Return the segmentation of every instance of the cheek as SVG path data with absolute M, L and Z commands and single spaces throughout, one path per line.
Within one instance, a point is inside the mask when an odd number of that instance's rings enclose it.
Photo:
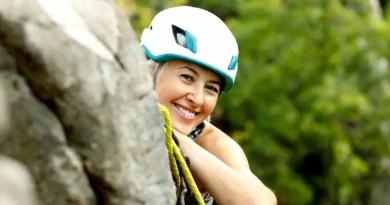
M 162 81 L 157 80 L 156 84 L 155 85 L 155 91 L 157 98 L 158 102 L 164 104 L 164 100 L 166 97 L 167 92 L 165 91 L 165 87 L 163 83 L 160 82 Z
M 164 104 L 167 100 L 169 97 L 169 91 L 168 93 L 166 87 L 162 85 L 156 84 L 155 90 L 157 97 L 157 101 L 158 99 L 159 103 L 163 103 Z
M 169 103 L 174 100 L 175 100 L 181 96 L 182 92 L 180 88 L 182 87 L 176 85 L 174 81 L 170 80 L 165 80 L 167 81 L 161 81 L 156 83 L 155 91 L 156 91 L 158 101 L 163 104 L 165 104 Z
M 169 101 L 174 100 L 183 96 L 188 92 L 188 88 L 179 78 L 175 76 L 171 76 L 167 77 L 163 75 L 162 75 L 157 79 L 156 83 L 155 90 L 158 96 L 159 100 Z
M 156 80 L 155 87 L 155 91 L 157 95 L 158 100 L 160 101 L 164 101 L 165 97 L 166 99 L 168 94 L 169 96 L 169 92 L 168 91 L 170 87 L 169 84 L 165 83 L 168 81 L 169 83 L 169 79 L 166 79 L 165 75 L 161 74 Z
M 213 111 L 216 106 L 216 105 L 218 98 L 219 97 L 211 96 L 209 97 L 205 100 L 204 109 L 205 113 L 208 115 L 210 115 Z

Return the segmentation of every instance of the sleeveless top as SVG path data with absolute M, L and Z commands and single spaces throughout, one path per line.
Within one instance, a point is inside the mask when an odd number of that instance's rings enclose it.
M 203 122 L 195 128 L 188 136 L 191 139 L 195 142 L 196 142 L 197 137 L 202 133 L 205 127 L 205 123 Z M 185 205 L 198 205 L 197 201 L 194 196 L 186 195 L 185 198 Z M 214 200 L 210 194 L 208 193 L 203 199 L 206 205 L 212 205 L 214 201 Z

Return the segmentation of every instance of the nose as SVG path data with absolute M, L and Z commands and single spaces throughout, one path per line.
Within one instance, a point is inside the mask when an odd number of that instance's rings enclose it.
M 204 104 L 204 95 L 203 91 L 204 92 L 202 88 L 198 87 L 194 87 L 194 88 L 190 94 L 189 92 L 188 98 L 189 102 L 190 100 L 193 105 L 194 106 L 200 106 Z

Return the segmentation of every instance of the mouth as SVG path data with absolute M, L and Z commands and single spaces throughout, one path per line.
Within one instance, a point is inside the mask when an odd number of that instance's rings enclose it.
M 185 118 L 188 119 L 194 119 L 196 116 L 197 114 L 198 116 L 199 112 L 194 112 L 184 108 L 179 105 L 174 103 L 175 104 L 173 104 L 175 108 L 179 113 L 180 114 Z

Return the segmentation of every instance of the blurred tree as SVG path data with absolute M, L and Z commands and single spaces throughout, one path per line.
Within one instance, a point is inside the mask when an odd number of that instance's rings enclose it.
M 226 20 L 237 16 L 238 6 L 242 3 L 246 1 L 242 0 L 210 0 L 206 1 L 192 0 L 188 0 L 187 5 L 203 8 L 215 14 L 221 18 L 222 20 Z
M 133 14 L 134 13 L 134 9 L 136 2 L 135 4 L 135 0 L 115 0 L 115 2 L 119 7 L 125 16 L 129 16 Z
M 138 36 L 142 33 L 143 29 L 148 27 L 154 15 L 158 12 L 165 8 L 174 6 L 183 5 L 187 3 L 187 0 L 141 0 L 137 1 L 133 0 L 116 0 L 119 1 L 131 1 L 136 2 L 134 5 L 134 10 L 129 16 L 130 21 Z
M 250 158 L 253 169 L 259 177 L 276 190 L 280 204 L 346 204 L 363 203 L 363 193 L 368 191 L 365 186 L 371 169 L 376 164 L 371 161 L 387 152 L 386 133 L 381 133 L 379 126 L 388 120 L 388 116 L 383 115 L 388 109 L 389 96 L 383 86 L 388 84 L 387 60 L 379 58 L 388 53 L 389 38 L 385 35 L 389 28 L 385 22 L 374 22 L 367 18 L 366 6 L 358 4 L 353 10 L 337 1 L 283 1 L 271 0 L 259 2 L 249 0 L 241 5 L 238 17 L 228 22 L 240 42 L 240 71 L 235 88 L 220 101 L 217 121 L 220 127 L 231 127 L 233 137 L 241 143 Z

